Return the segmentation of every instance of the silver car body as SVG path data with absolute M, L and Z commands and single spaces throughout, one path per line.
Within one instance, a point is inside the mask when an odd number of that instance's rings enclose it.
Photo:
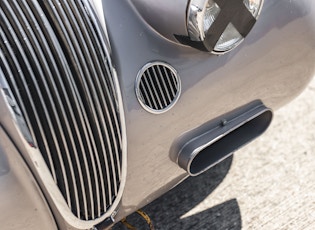
M 94 226 L 105 227 L 101 223 L 105 221 L 115 222 L 132 213 L 168 191 L 188 176 L 187 172 L 170 159 L 171 147 L 180 136 L 220 116 L 256 100 L 260 100 L 268 108 L 275 110 L 286 104 L 302 92 L 314 74 L 315 60 L 315 2 L 307 0 L 266 0 L 257 23 L 241 45 L 229 53 L 219 56 L 200 51 L 177 42 L 174 34 L 187 35 L 186 16 L 187 0 L 166 1 L 130 0 L 125 1 L 109 0 L 92 0 L 90 2 L 104 31 L 104 39 L 110 55 L 120 109 L 123 145 L 123 155 L 121 187 L 113 208 L 100 217 L 87 221 L 81 220 L 64 208 L 64 203 L 47 168 L 39 150 L 28 146 L 23 130 L 13 110 L 16 102 L 10 104 L 4 92 L 9 87 L 0 73 L 1 94 L 0 99 L 0 195 L 1 225 L 8 229 L 89 229 Z M 180 96 L 175 105 L 164 113 L 158 114 L 149 112 L 142 107 L 135 92 L 135 86 L 138 73 L 145 65 L 156 61 L 168 64 L 174 68 L 180 79 L 181 85 Z

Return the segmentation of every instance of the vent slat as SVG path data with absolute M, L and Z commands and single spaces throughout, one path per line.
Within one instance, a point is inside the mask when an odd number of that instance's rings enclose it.
M 146 76 L 149 80 L 149 82 L 153 91 L 155 99 L 156 102 L 157 100 L 157 105 L 159 105 L 155 108 L 158 110 L 163 108 L 164 106 L 162 104 L 161 96 L 159 95 L 163 95 L 157 88 L 158 84 L 159 86 L 159 81 L 155 75 L 154 77 L 151 75 L 150 71 L 146 71 L 145 74 L 148 76 Z M 155 77 L 155 80 L 154 82 L 154 78 Z M 153 68 L 150 69 L 153 70 Z
M 153 107 L 152 108 L 157 110 L 158 108 L 157 103 L 154 97 L 153 90 L 153 85 L 150 84 L 150 80 L 147 76 L 145 72 L 144 74 L 144 82 L 145 88 L 149 95 L 150 104 L 153 104 Z
M 170 75 L 167 69 L 165 68 L 167 67 L 163 67 L 164 72 L 168 85 L 168 89 L 169 87 L 172 97 L 174 98 L 176 95 L 177 90 L 175 89 L 174 88 L 172 82 L 174 82 L 173 79 L 173 75 Z
M 167 99 L 166 101 L 167 92 L 165 92 L 165 87 L 163 90 L 163 80 L 165 79 L 159 79 L 158 75 L 159 76 L 160 76 L 158 71 L 155 70 L 160 68 L 156 67 L 153 67 L 152 69 L 154 76 L 155 80 L 157 83 L 158 89 L 158 93 L 159 91 L 162 98 L 163 104 L 161 108 L 163 108 L 167 106 L 168 104 Z
M 145 86 L 145 79 L 144 81 L 140 81 L 139 86 L 140 98 L 141 101 L 144 101 L 145 105 L 146 104 L 151 108 L 153 108 L 153 106 L 150 99 L 147 91 L 145 87 L 148 85 L 146 84 Z

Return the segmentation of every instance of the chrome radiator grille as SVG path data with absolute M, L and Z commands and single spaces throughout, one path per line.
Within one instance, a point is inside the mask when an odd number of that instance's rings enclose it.
M 22 112 L 35 143 L 29 143 L 39 149 L 48 167 L 55 182 L 72 212 L 78 218 L 84 220 L 93 220 L 103 215 L 114 203 L 121 185 L 122 175 L 122 130 L 117 96 L 107 49 L 102 30 L 88 1 L 81 0 L 75 1 L 48 0 L 42 1 L 28 0 L 24 1 L 8 0 L 0 0 L 0 22 L 1 26 L 0 35 L 0 67 Z

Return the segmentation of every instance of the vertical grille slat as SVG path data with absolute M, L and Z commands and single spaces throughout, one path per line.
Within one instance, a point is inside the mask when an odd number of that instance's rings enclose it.
M 86 218 L 87 220 L 89 215 L 88 211 L 90 207 L 91 210 L 92 216 L 92 219 L 94 219 L 94 206 L 93 202 L 91 202 L 93 199 L 93 195 L 91 178 L 89 168 L 85 154 L 82 155 L 82 156 L 86 171 L 85 177 L 87 178 L 85 181 L 83 186 L 88 188 L 83 190 L 85 193 L 85 197 L 83 197 L 83 207 L 80 208 L 83 210 L 85 220 Z M 59 16 L 54 5 L 53 5 L 52 1 L 45 1 L 41 3 L 46 5 L 46 10 L 50 12 L 45 14 L 47 16 L 51 15 L 50 16 L 59 23 L 55 23 L 55 26 L 59 26 L 60 34 L 61 32 L 63 37 L 67 36 L 67 33 L 64 25 L 62 20 Z M 71 60 L 70 64 L 71 62 L 74 65 L 80 61 L 77 61 L 76 53 L 72 45 L 71 39 L 68 36 L 66 39 L 61 42 L 65 42 L 64 43 L 60 45 L 68 45 L 71 49 L 71 51 L 67 51 L 72 53 Z M 74 80 L 73 77 L 75 76 L 71 76 L 72 80 L 70 84 L 74 86 L 75 94 L 74 92 L 74 97 L 77 97 L 80 102 L 81 97 L 79 92 L 77 92 Z M 79 103 L 78 111 L 79 117 L 82 112 L 85 116 L 84 105 L 81 105 L 83 104 L 79 102 Z M 83 121 L 81 121 L 81 124 L 85 124 L 83 123 L 89 124 L 89 120 L 87 118 Z M 74 73 L 71 74 L 77 74 L 83 76 L 84 76 L 82 72 L 77 73 L 73 71 Z M 81 66 L 77 65 L 77 69 Z M 89 134 L 89 136 L 93 136 L 93 134 Z M 75 61 L 73 61 L 73 58 L 75 58 Z M 87 138 L 88 140 L 91 138 Z M 88 199 L 89 196 L 89 201 Z
M 109 169 L 110 168 L 107 160 L 107 156 L 104 151 L 103 154 L 103 158 L 101 159 L 104 163 L 104 166 L 102 170 L 106 178 L 104 187 L 102 185 L 103 191 L 103 195 L 102 193 L 103 199 L 103 204 L 105 211 L 107 206 L 112 204 L 112 196 L 113 198 L 111 187 L 112 182 L 111 181 Z M 96 49 L 98 58 L 100 60 L 104 60 L 104 54 L 98 51 L 102 49 L 102 48 L 98 40 L 94 40 L 94 43 L 98 44 Z M 87 20 L 88 27 L 93 37 L 96 37 L 96 34 L 94 32 L 92 25 L 91 25 L 89 20 Z M 78 4 L 78 7 L 81 7 L 81 14 L 85 15 L 84 19 L 88 18 L 85 12 L 85 10 L 82 4 Z M 108 65 L 102 65 L 101 68 L 104 69 L 108 70 L 107 72 L 105 74 L 111 75 L 109 70 L 108 69 Z M 108 195 L 105 199 L 106 188 L 107 190 Z M 101 87 L 104 89 L 107 89 L 107 84 L 105 84 L 105 87 Z M 107 63 L 107 61 L 99 61 L 102 63 Z M 107 95 L 110 95 L 107 91 L 106 92 Z M 105 107 L 106 112 L 108 107 Z M 89 5 L 87 5 L 87 8 L 89 8 Z M 104 71 L 102 71 L 103 75 Z M 105 78 L 100 78 L 103 79 Z
M 21 74 L 21 80 L 24 88 L 27 92 L 27 96 L 30 101 L 34 114 L 36 118 L 37 125 L 38 125 L 43 138 L 44 146 L 48 153 L 49 159 L 52 159 L 48 139 L 53 138 L 53 142 L 57 145 L 55 149 L 58 155 L 58 160 L 62 162 L 61 165 L 61 169 L 64 179 L 64 184 L 66 188 L 66 198 L 69 202 L 70 196 L 67 188 L 69 187 L 64 166 L 63 159 L 59 150 L 59 145 L 57 140 L 56 135 L 53 131 L 53 126 L 51 121 L 48 115 L 47 108 L 44 102 L 42 94 L 36 80 L 30 64 L 21 43 L 20 44 L 19 39 L 13 28 L 13 26 L 18 26 L 18 23 L 12 26 L 8 20 L 6 17 L 2 17 L 3 22 L 8 25 L 13 29 L 11 31 L 7 31 L 7 34 L 12 36 L 10 40 L 13 40 L 15 43 L 16 50 L 14 51 L 18 53 L 10 52 L 12 60 L 13 58 L 14 60 L 16 55 L 21 60 L 15 60 L 16 66 L 20 65 L 16 63 L 22 63 L 23 66 L 25 66 L 24 70 L 20 70 L 20 72 L 27 72 L 29 77 L 28 81 L 32 80 L 32 82 L 27 82 L 25 76 Z M 32 84 L 35 88 L 36 93 L 35 96 L 28 90 L 28 84 Z M 14 15 L 7 1 L 3 1 L 11 15 Z M 45 114 L 37 114 L 38 106 L 36 109 L 34 104 L 41 105 L 41 113 Z M 39 98 L 40 102 L 41 103 L 37 103 L 31 99 L 34 98 Z M 46 124 L 43 124 L 45 119 L 47 119 L 48 126 L 47 128 L 43 127 Z M 43 129 L 49 130 L 49 132 L 42 132 Z M 18 33 L 22 31 L 22 29 L 18 27 Z M 3 16 L 2 11 L 0 16 Z M 56 163 L 50 163 L 51 165 Z M 42 119 L 39 118 L 41 115 Z M 48 137 L 46 136 L 48 133 Z M 24 40 L 24 38 L 21 39 Z
M 76 62 L 81 63 L 78 66 L 79 72 L 81 72 L 83 76 L 86 76 L 86 80 L 84 77 L 82 78 L 84 86 L 82 87 L 87 89 L 85 92 L 87 97 L 90 102 L 89 107 L 90 105 L 91 112 L 90 116 L 92 116 L 94 120 L 96 128 L 98 133 L 97 136 L 102 137 L 100 130 L 99 118 L 96 109 L 99 104 L 98 98 L 95 94 L 95 85 L 91 81 L 92 77 L 90 71 L 93 72 L 93 71 L 90 67 L 89 69 L 86 59 L 88 59 L 90 64 L 92 62 L 90 59 L 89 54 L 86 50 L 86 46 L 85 42 L 79 42 L 85 39 L 82 37 L 77 25 L 66 3 L 67 2 L 63 2 L 64 8 L 68 10 L 65 12 L 62 7 L 57 8 L 59 14 L 59 18 L 55 12 L 55 17 L 65 22 L 66 25 L 73 25 L 71 26 L 65 26 L 65 30 L 62 31 L 66 34 L 68 34 L 68 38 L 72 43 L 75 54 Z M 87 173 L 87 179 L 89 187 L 89 204 L 91 208 L 92 218 L 93 220 L 95 213 L 94 194 L 93 190 L 97 191 L 96 192 L 96 199 L 98 204 L 100 203 L 99 198 L 99 184 L 96 172 L 95 160 L 91 152 L 89 156 L 91 164 L 86 166 L 88 168 Z M 95 178 L 93 182 L 92 176 Z M 82 65 L 82 69 L 80 68 Z M 92 173 L 88 172 L 92 171 Z
M 38 36 L 41 44 L 46 45 L 44 49 L 48 54 L 48 60 L 50 60 L 56 75 L 58 84 L 61 89 L 61 93 L 65 101 L 68 108 L 72 108 L 73 105 L 69 102 L 70 100 L 67 93 L 63 81 L 62 83 L 61 74 L 64 76 L 69 76 L 69 71 L 67 71 L 67 67 L 62 64 L 66 62 L 66 57 L 60 56 L 64 58 L 54 57 L 50 50 L 56 48 L 52 41 L 50 36 L 43 35 L 41 30 L 36 30 L 40 35 Z M 75 131 L 71 131 L 70 126 L 68 119 L 65 118 L 66 126 L 70 134 L 69 136 L 70 140 L 74 150 L 76 145 L 74 142 L 73 137 L 74 136 L 78 137 L 79 141 L 78 140 L 81 149 L 84 149 L 81 138 L 80 132 L 78 128 L 79 124 L 76 123 L 76 119 L 74 115 L 74 111 L 72 109 L 67 112 L 70 112 L 70 117 L 69 121 L 72 121 Z M 80 165 L 78 167 L 81 187 L 82 193 L 84 206 L 86 206 L 86 198 L 85 191 L 82 174 Z M 80 215 L 80 209 L 79 198 L 75 195 L 75 201 L 77 208 L 77 215 Z M 62 109 L 62 113 L 65 117 L 65 109 L 62 102 L 60 100 L 59 103 Z M 31 16 L 31 11 L 26 4 L 24 6 L 28 11 Z M 78 108 L 78 103 L 74 95 L 72 100 L 75 100 L 75 104 Z M 41 28 L 45 28 L 45 24 L 47 25 L 47 21 L 41 24 Z M 60 64 L 55 63 L 55 60 L 60 60 L 58 59 L 64 60 L 58 63 Z M 36 6 L 40 16 L 42 12 L 38 9 L 38 5 Z M 59 69 L 66 71 L 63 73 L 59 73 Z M 61 54 L 60 50 L 55 52 L 55 54 Z M 75 90 L 71 88 L 68 92 L 72 92 Z M 77 165 L 79 165 L 79 161 L 76 156 Z M 32 17 L 35 24 L 36 22 L 35 17 Z M 50 46 L 45 42 L 49 40 Z M 71 83 L 68 82 L 68 85 L 72 86 Z M 56 67 L 59 65 L 61 68 Z M 86 131 L 85 134 L 86 136 Z M 86 214 L 87 216 L 87 211 Z
M 42 51 L 40 46 L 37 41 L 37 39 L 41 42 L 39 43 L 44 45 L 44 50 L 48 53 L 46 57 L 41 52 L 41 58 L 38 58 L 44 62 L 43 66 L 48 66 L 48 63 L 44 61 L 47 58 L 51 64 L 51 70 L 48 68 L 44 69 L 48 72 L 48 81 L 50 79 L 51 89 L 55 94 L 56 99 L 57 103 L 60 107 L 59 110 L 61 114 L 59 118 L 58 125 L 59 130 L 62 135 L 62 140 L 65 146 L 67 155 L 68 157 L 68 161 L 71 162 L 71 158 L 69 154 L 69 148 L 72 148 L 74 150 L 74 154 L 76 169 L 76 173 L 73 172 L 74 165 L 72 167 L 72 175 L 76 174 L 78 179 L 72 176 L 72 181 L 80 180 L 82 191 L 85 191 L 83 180 L 82 170 L 80 166 L 80 161 L 78 155 L 76 154 L 77 150 L 75 142 L 73 137 L 74 135 L 70 127 L 70 125 L 67 119 L 63 119 L 67 117 L 67 116 L 60 95 L 57 89 L 56 83 L 62 86 L 64 84 L 60 84 L 61 80 L 60 73 L 59 73 L 51 53 L 49 52 L 48 45 L 46 42 L 46 39 L 41 39 L 45 36 L 41 32 L 41 30 L 37 30 L 40 36 L 36 37 L 36 35 L 32 34 L 33 39 L 29 39 L 37 44 L 37 50 Z M 79 215 L 79 196 L 78 189 L 73 185 L 75 196 L 75 200 L 74 202 L 76 206 L 72 209 L 76 210 L 77 215 Z M 32 22 L 35 23 L 34 17 L 29 15 L 32 12 L 28 11 L 24 12 L 29 18 L 33 19 Z M 62 131 L 61 122 L 66 126 L 66 130 L 69 135 L 67 135 Z M 55 81 L 53 81 L 53 74 L 50 72 L 53 71 L 57 76 Z M 67 146 L 66 135 L 68 140 L 70 139 L 70 143 L 68 148 Z M 64 89 L 62 89 L 63 95 L 66 95 Z M 80 140 L 80 145 L 82 149 L 82 140 Z M 27 9 L 27 5 L 23 5 L 26 9 Z M 59 113 L 55 113 L 56 118 Z M 76 135 L 80 134 L 77 131 Z M 86 192 L 83 192 L 84 197 Z M 69 103 L 66 104 L 71 107 Z
M 147 63 L 139 72 L 136 81 L 136 89 L 135 89 L 138 100 L 143 108 L 149 112 L 159 114 L 167 111 L 174 106 L 179 98 L 181 89 L 181 85 L 179 77 L 176 71 L 173 67 L 168 64 L 160 62 Z
M 89 37 L 85 37 L 79 40 L 85 40 L 86 43 L 81 47 L 84 53 L 84 57 L 88 59 L 89 65 L 85 63 L 90 70 L 90 75 L 95 87 L 92 91 L 94 93 L 92 96 L 95 100 L 95 105 L 96 103 L 95 110 L 95 114 L 98 115 L 97 121 L 100 120 L 102 124 L 97 123 L 98 134 L 101 139 L 101 143 L 105 143 L 102 138 L 105 131 L 105 137 L 107 141 L 109 148 L 109 154 L 112 168 L 114 169 L 115 165 L 113 161 L 113 155 L 111 145 L 111 141 L 109 141 L 109 136 L 107 132 L 107 128 L 105 122 L 103 110 L 99 108 L 107 108 L 104 105 L 104 100 L 99 100 L 99 99 L 104 99 L 103 95 L 98 92 L 102 91 L 97 75 L 99 75 L 95 71 L 95 69 L 101 69 L 99 68 L 95 68 L 94 64 L 97 64 L 97 60 L 93 60 L 89 54 L 89 50 L 92 54 L 93 51 Z M 81 36 L 80 27 L 75 23 L 75 19 L 70 21 L 73 22 L 74 34 L 76 34 L 76 38 Z M 115 195 L 117 195 L 116 173 L 113 169 L 113 186 L 115 190 Z M 106 151 L 104 145 L 102 144 L 102 151 Z M 100 126 L 105 127 L 105 130 L 100 130 Z M 75 10 L 77 10 L 73 4 L 72 7 Z M 80 23 L 81 26 L 84 27 L 84 23 Z M 88 83 L 90 85 L 92 84 L 89 80 Z M 65 6 L 68 3 L 64 2 Z M 90 77 L 87 78 L 90 79 Z M 99 200 L 98 203 L 99 206 Z M 85 29 L 87 28 L 82 28 Z
M 103 94 L 99 93 L 103 90 L 107 91 L 106 92 L 108 96 L 109 90 L 107 84 L 105 83 L 101 83 L 98 78 L 97 75 L 100 73 L 93 73 L 95 74 L 94 78 L 96 82 L 97 89 L 98 95 L 100 99 L 100 105 L 102 109 L 100 110 L 101 116 L 100 116 L 103 127 L 105 127 L 105 130 L 102 130 L 102 133 L 105 133 L 105 137 L 107 145 L 108 146 L 114 145 L 111 147 L 109 151 L 111 152 L 115 152 L 117 158 L 117 153 L 119 152 L 118 147 L 121 143 L 119 134 L 116 138 L 109 139 L 111 138 L 109 137 L 115 137 L 115 131 L 114 131 L 118 126 L 117 122 L 117 118 L 112 112 L 112 114 L 109 112 L 114 111 L 114 105 L 113 107 L 114 102 L 109 98 L 105 98 Z M 100 70 L 100 64 L 98 60 L 97 59 L 92 61 L 93 64 L 94 62 L 95 68 L 92 69 Z M 115 176 L 117 175 L 113 175 L 114 179 L 119 180 L 121 179 L 120 174 L 120 170 L 117 170 L 119 179 Z M 116 126 L 115 129 L 111 122 L 105 122 L 108 121 L 111 119 Z M 110 111 L 107 107 L 106 104 L 108 104 L 111 109 Z M 90 48 L 94 46 L 93 45 L 91 41 L 90 44 Z M 115 195 L 117 195 L 117 189 L 115 189 Z M 86 38 L 87 41 L 90 41 L 90 38 Z M 120 143 L 118 145 L 117 140 L 117 138 Z M 117 188 L 117 187 L 114 183 L 114 187 Z M 111 156 L 114 154 L 112 153 L 109 155 Z M 101 147 L 104 149 L 104 146 Z M 116 161 L 119 162 L 119 160 Z
M 101 103 L 97 101 L 97 103 L 96 107 L 98 108 L 102 107 L 102 109 L 97 111 L 100 113 L 100 118 L 101 122 L 102 130 L 101 129 L 102 134 L 105 134 L 105 138 L 106 140 L 107 146 L 111 146 L 111 142 L 109 139 L 109 137 L 107 125 L 105 120 L 105 116 L 107 119 L 106 120 L 111 120 L 111 117 L 109 116 L 107 108 L 105 108 L 101 105 L 107 104 L 103 94 L 102 93 L 102 89 L 101 84 L 97 76 L 98 76 L 99 72 L 97 73 L 96 74 L 95 70 L 101 70 L 100 64 L 98 60 L 99 59 L 94 59 L 89 62 L 96 68 L 92 68 L 91 71 L 94 75 L 93 78 L 98 96 L 97 98 L 101 99 Z M 96 52 L 92 43 L 92 41 L 88 38 L 90 37 L 85 37 L 87 48 L 90 52 L 96 56 Z M 104 140 L 102 140 L 102 147 L 104 153 L 105 151 Z M 86 25 L 84 23 L 80 23 L 80 24 L 83 28 L 81 29 L 87 30 L 84 25 Z M 75 5 L 70 2 L 70 3 L 75 10 L 78 10 Z M 113 130 L 112 123 L 109 123 L 111 132 Z M 112 152 L 110 147 L 109 150 L 110 156 L 112 156 Z M 113 139 L 114 145 L 115 146 L 116 144 L 115 139 Z M 113 176 L 115 181 L 116 177 L 115 173 Z M 117 188 L 117 186 L 114 182 L 114 187 Z M 106 115 L 107 116 L 102 112 L 105 111 Z M 93 58 L 89 56 L 90 59 Z M 115 150 L 117 153 L 117 148 Z M 117 195 L 117 193 L 114 194 Z M 111 102 L 110 105 L 111 107 Z
M 43 156 L 55 182 L 73 214 L 83 220 L 93 220 L 102 216 L 111 208 L 115 201 L 121 188 L 122 172 L 122 154 L 123 149 L 122 142 L 121 112 L 108 54 L 105 37 L 89 2 L 84 0 L 70 1 L 49 0 L 45 1 L 27 1 L 5 0 L 0 2 L 1 31 L 0 67 L 6 78 L 21 110 L 35 142 Z
M 49 85 L 45 78 L 42 79 L 43 84 L 45 92 L 48 93 L 49 100 L 50 106 L 53 111 L 52 112 L 55 118 L 55 123 L 57 127 L 55 127 L 57 133 L 61 134 L 57 136 L 60 137 L 64 147 L 64 151 L 66 154 L 66 158 L 69 166 L 70 172 L 70 176 L 67 172 L 67 177 L 71 178 L 73 185 L 75 195 L 76 205 L 77 207 L 79 203 L 78 200 L 78 190 L 76 184 L 77 179 L 74 171 L 74 167 L 72 163 L 68 145 L 65 136 L 66 136 L 63 131 L 61 123 L 61 119 L 58 114 L 55 103 L 53 99 L 54 96 L 49 93 L 52 92 L 51 87 L 56 88 L 50 71 L 47 67 L 48 65 L 38 43 L 35 39 L 30 39 L 29 41 L 33 42 L 36 49 L 36 52 L 27 41 L 26 44 L 27 48 L 34 60 L 37 66 L 32 68 L 38 70 L 38 74 L 43 76 L 45 75 L 50 77 L 46 78 L 50 81 L 50 88 Z M 19 8 L 15 2 L 11 2 L 16 5 L 14 5 L 15 9 L 19 11 L 18 14 L 22 16 L 20 18 L 24 19 L 19 23 L 29 29 L 26 32 L 28 33 L 29 37 L 34 38 L 31 27 L 29 27 L 27 20 L 21 12 Z M 53 139 L 56 140 L 55 144 L 58 149 L 59 155 L 61 155 L 62 150 L 59 146 L 56 134 L 52 128 L 53 135 Z M 69 197 L 68 201 L 68 205 L 72 208 L 72 204 Z M 60 158 L 61 165 L 65 165 L 64 160 Z M 54 95 L 58 97 L 59 105 L 60 103 L 60 99 L 59 95 Z M 46 115 L 47 120 L 50 120 L 49 115 Z M 67 193 L 70 194 L 70 191 Z M 81 171 L 80 176 L 81 178 Z M 22 31 L 22 29 L 19 30 Z
M 114 130 L 118 130 L 120 126 L 119 121 L 118 113 L 115 113 L 117 104 L 117 100 L 116 96 L 111 98 L 107 97 L 106 96 L 106 100 L 103 93 L 102 95 L 102 99 L 104 102 L 108 101 L 109 107 L 109 108 L 105 107 L 104 109 L 106 113 L 108 120 L 111 120 L 115 122 L 110 123 L 110 127 L 112 131 L 114 134 Z M 99 52 L 99 50 L 101 50 L 104 45 L 100 44 L 99 40 L 93 40 L 91 45 L 94 47 L 95 56 L 94 57 L 98 56 L 102 58 L 96 59 L 95 60 L 98 66 L 97 65 L 97 70 L 103 69 L 101 71 L 106 72 L 106 74 L 110 75 L 110 71 L 108 67 L 110 65 L 101 65 L 99 60 L 102 60 L 102 62 L 108 62 L 108 60 L 104 55 L 103 53 Z M 115 89 L 114 88 L 114 84 L 112 79 L 110 78 L 104 79 L 106 78 L 101 78 L 100 81 L 101 85 L 101 89 L 105 90 L 106 94 L 104 95 L 113 95 L 113 93 L 111 90 Z M 94 30 L 98 31 L 98 35 L 99 33 L 99 28 L 94 28 L 90 21 L 86 20 L 88 16 L 87 16 L 83 6 L 82 4 L 78 4 L 79 6 L 80 12 L 86 16 L 82 19 L 84 19 L 88 26 L 87 28 L 91 34 L 95 37 L 98 36 L 96 35 Z M 117 134 L 116 132 L 117 138 L 114 140 L 118 139 L 118 145 L 122 144 L 121 138 L 121 134 L 119 131 Z M 87 8 L 91 7 L 88 4 Z M 93 19 L 92 14 L 91 17 Z M 113 123 L 114 125 L 111 124 Z

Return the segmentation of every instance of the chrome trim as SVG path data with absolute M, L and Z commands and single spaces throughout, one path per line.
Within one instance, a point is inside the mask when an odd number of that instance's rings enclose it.
M 179 99 L 181 92 L 181 83 L 180 78 L 176 70 L 170 65 L 166 63 L 158 61 L 148 63 L 141 68 L 137 75 L 135 83 L 135 92 L 138 100 L 141 106 L 147 111 L 154 114 L 160 114 L 166 112 L 172 108 L 176 103 Z M 152 70 L 152 75 L 148 70 L 156 65 L 158 72 L 153 67 Z M 174 87 L 167 87 L 167 85 L 176 87 L 176 92 L 174 91 Z M 171 77 L 167 70 L 167 69 L 171 72 Z M 140 88 L 143 88 L 142 93 Z M 156 90 L 159 89 L 159 92 Z M 153 78 L 155 81 L 154 83 Z M 144 80 L 141 79 L 144 78 Z

